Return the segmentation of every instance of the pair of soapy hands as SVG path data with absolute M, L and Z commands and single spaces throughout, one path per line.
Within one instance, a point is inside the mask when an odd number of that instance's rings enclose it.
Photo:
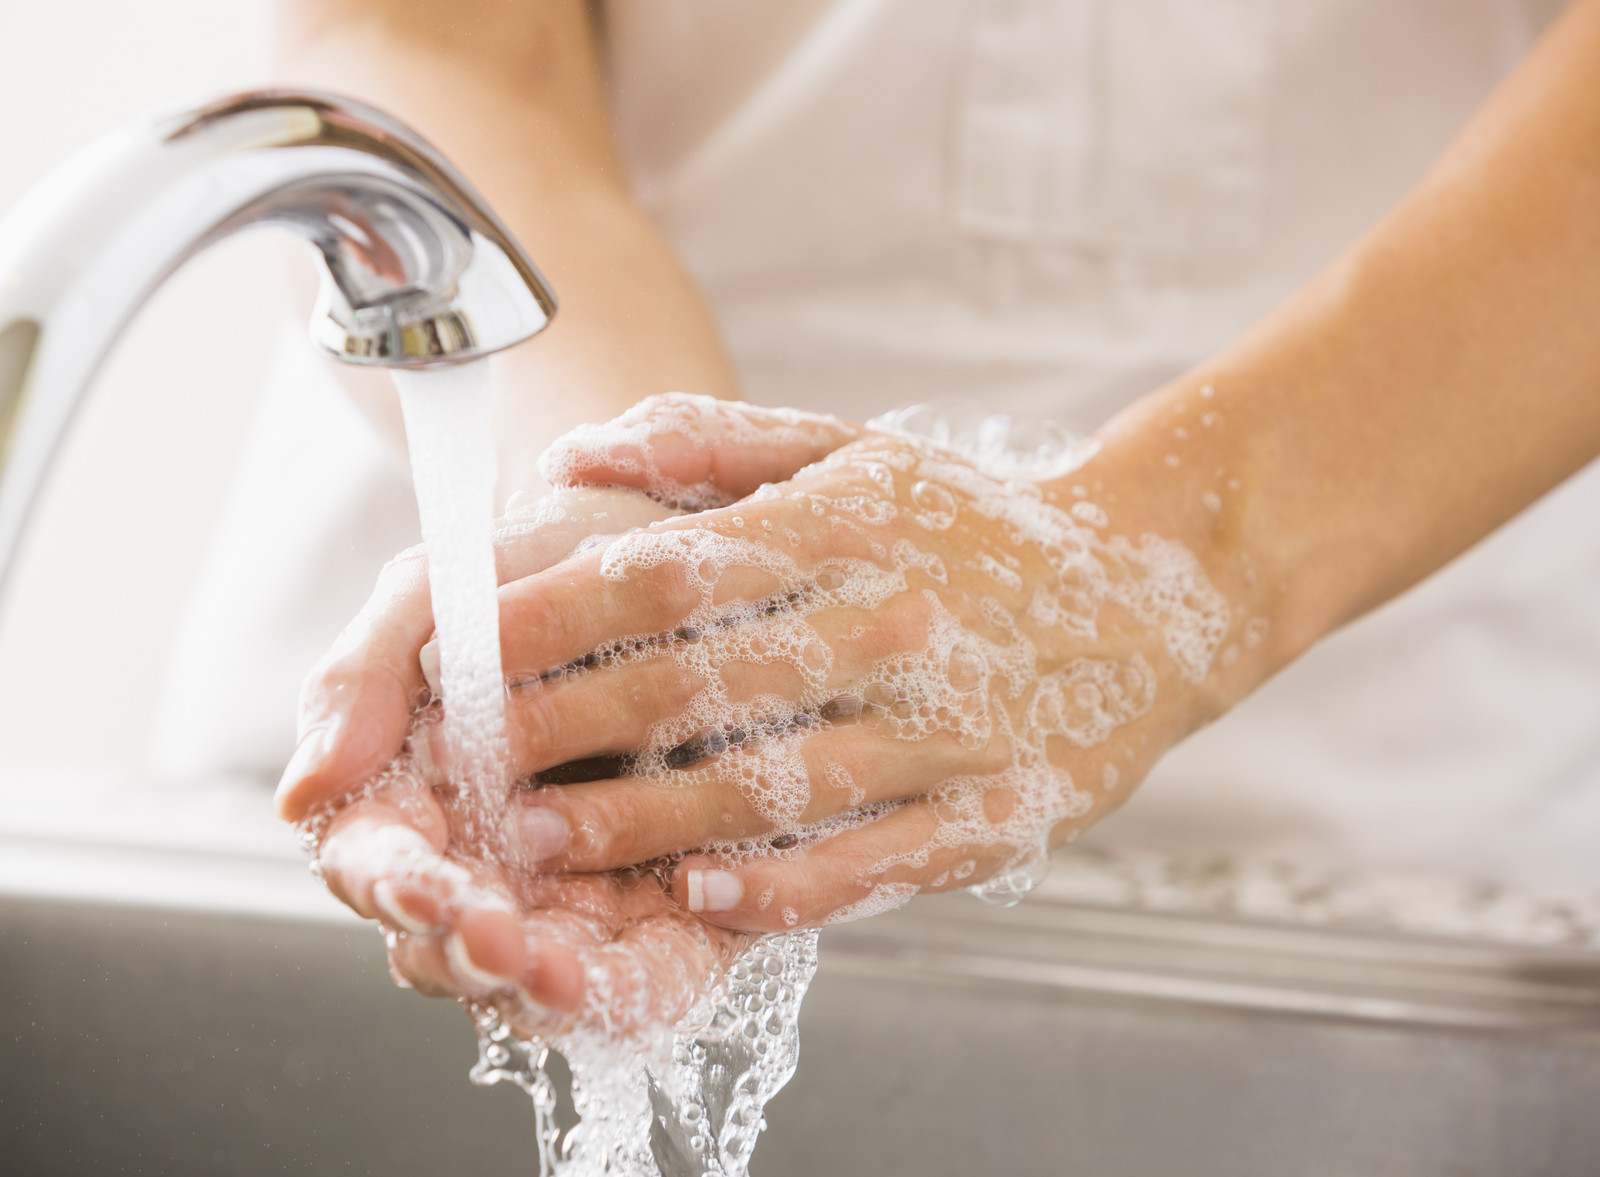
M 1040 555 L 1015 528 L 960 508 L 961 489 L 914 481 L 917 443 L 824 417 L 678 396 L 646 400 L 608 430 L 559 441 L 544 459 L 558 493 L 502 520 L 495 537 L 513 776 L 529 783 L 575 762 L 588 765 L 575 782 L 517 788 L 501 846 L 462 855 L 460 806 L 438 773 L 385 771 L 423 742 L 416 701 L 428 698 L 419 654 L 434 630 L 423 551 L 402 554 L 383 573 L 372 599 L 308 679 L 302 698 L 299 746 L 278 790 L 279 813 L 314 830 L 322 876 L 332 891 L 358 913 L 385 925 L 396 978 L 427 993 L 492 1000 L 522 1033 L 547 1033 L 587 1021 L 617 1032 L 675 1021 L 752 934 L 820 925 L 839 913 L 864 914 L 922 892 L 971 886 L 1016 860 L 1020 839 L 959 838 L 961 796 L 939 788 L 947 781 L 984 782 L 977 804 L 1005 816 L 1018 736 L 1009 727 L 982 738 L 859 721 L 877 706 L 862 687 L 875 666 L 926 649 L 934 614 L 995 638 L 995 617 L 1028 618 Z M 827 646 L 821 672 L 807 687 L 786 663 L 723 666 L 740 694 L 800 720 L 696 749 L 692 784 L 616 773 L 615 766 L 705 687 L 680 659 L 643 655 L 572 674 L 590 652 L 645 634 L 670 643 L 708 596 L 690 568 L 673 560 L 607 572 L 605 537 L 638 530 L 655 535 L 706 531 L 781 550 L 783 564 L 812 586 L 842 560 L 881 566 L 914 549 L 898 589 L 871 603 L 812 609 L 807 629 Z M 1111 737 L 1049 745 L 1068 804 L 1047 810 L 1037 841 L 1060 842 L 1117 804 L 1172 737 L 1161 711 Z M 1160 661 L 1160 638 L 1148 625 L 1104 619 L 1094 633 L 1029 622 L 1035 675 L 1082 663 L 1086 654 Z M 805 786 L 781 823 L 749 786 L 748 759 L 763 740 L 787 740 Z M 849 814 L 871 815 L 776 854 L 739 858 L 704 851 Z M 718 581 L 717 600 L 765 600 L 796 589 L 768 566 Z M 729 504 L 680 514 L 672 503 Z

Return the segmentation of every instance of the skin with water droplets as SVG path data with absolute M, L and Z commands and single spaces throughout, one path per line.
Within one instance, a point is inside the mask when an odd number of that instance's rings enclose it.
M 571 575 L 618 587 L 621 600 L 672 598 L 683 606 L 668 628 L 624 632 L 572 663 L 507 667 L 526 692 L 602 690 L 615 676 L 654 667 L 676 690 L 625 759 L 626 778 L 679 794 L 730 786 L 742 812 L 725 811 L 682 849 L 721 868 L 804 862 L 838 844 L 881 845 L 852 859 L 843 895 L 820 908 L 778 885 L 745 886 L 744 894 L 774 932 L 885 912 L 923 889 L 967 887 L 1002 903 L 1021 898 L 1045 870 L 1048 847 L 1102 813 L 1117 779 L 1106 758 L 1164 742 L 1143 732 L 1157 697 L 1204 680 L 1231 625 L 1229 608 L 1187 550 L 1156 535 L 1118 533 L 1112 496 L 1086 486 L 1063 506 L 1044 495 L 1017 455 L 992 465 L 993 436 L 972 453 L 916 435 L 675 398 L 641 406 L 615 435 L 593 427 L 558 451 L 550 469 L 596 469 L 596 456 L 675 507 L 724 502 L 714 476 L 650 484 L 660 424 L 671 443 L 714 452 L 731 435 L 816 457 L 795 476 L 737 501 L 598 543 L 573 558 Z M 498 1014 L 519 1031 L 552 1034 L 584 1073 L 593 1124 L 626 1135 L 619 1107 L 638 1107 L 639 1071 L 617 1070 L 623 1056 L 667 1066 L 671 1028 L 713 992 L 744 941 L 672 907 L 666 868 L 646 864 L 617 876 L 522 873 L 493 893 L 513 910 L 541 912 L 542 930 L 589 953 L 582 1009 L 550 1031 L 552 1012 L 529 1005 L 514 988 L 491 996 Z M 830 753 L 841 738 L 943 764 L 905 792 L 889 791 L 870 759 Z M 422 756 L 390 782 L 397 790 L 438 788 L 437 769 Z M 396 935 L 402 971 L 425 971 L 425 939 Z M 466 865 L 460 892 L 483 885 Z

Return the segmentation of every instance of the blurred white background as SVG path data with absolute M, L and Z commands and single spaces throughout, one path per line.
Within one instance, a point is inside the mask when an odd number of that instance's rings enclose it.
M 136 767 L 141 764 L 171 632 L 201 554 L 253 405 L 272 335 L 288 304 L 282 242 L 263 232 L 226 242 L 181 270 L 140 315 L 106 364 L 69 439 L 0 610 L 0 746 Z M 270 81 L 270 28 L 265 0 L 55 0 L 5 4 L 5 68 L 0 71 L 0 109 L 6 112 L 5 150 L 0 155 L 0 216 L 41 175 L 87 141 L 147 110 Z

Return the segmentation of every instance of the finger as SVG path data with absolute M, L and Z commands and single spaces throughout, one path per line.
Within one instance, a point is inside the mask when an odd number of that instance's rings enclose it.
M 399 933 L 390 938 L 390 965 L 397 982 L 430 996 L 492 1000 L 518 1010 L 519 1023 L 532 1030 L 549 1030 L 565 1022 L 581 1006 L 588 984 L 584 957 L 576 948 L 540 933 L 538 918 L 523 920 L 500 908 L 467 909 L 454 917 L 450 929 L 430 934 Z
M 883 656 L 885 640 L 894 638 L 897 653 L 926 633 L 925 603 L 914 599 L 906 609 L 882 609 L 872 635 L 847 636 L 860 622 L 852 617 L 795 618 L 789 615 L 730 625 L 710 633 L 680 631 L 612 643 L 542 675 L 520 672 L 512 676 L 508 704 L 514 771 L 524 777 L 573 761 L 636 754 L 648 742 L 671 738 L 661 724 L 683 729 L 682 739 L 694 733 L 689 704 L 709 688 L 724 705 L 741 706 L 759 700 L 788 699 L 791 706 L 780 715 L 755 717 L 749 735 L 774 734 L 810 720 L 802 713 L 822 695 L 849 696 L 849 684 Z M 701 658 L 688 648 L 701 642 L 718 644 L 715 656 Z M 840 716 L 848 699 L 837 697 L 828 705 Z
M 556 959 L 532 969 L 523 932 L 509 905 L 484 875 L 443 857 L 443 814 L 432 837 L 417 829 L 397 807 L 370 801 L 354 804 L 334 820 L 319 859 L 328 888 L 361 915 L 382 921 L 394 934 L 391 961 L 397 978 L 430 995 L 478 996 L 523 982 L 532 973 L 536 984 L 553 991 L 543 995 L 546 1001 L 570 999 L 561 985 L 549 985 L 547 975 L 559 981 L 564 973 Z
M 393 938 L 390 955 L 391 967 L 405 983 L 430 996 L 480 998 L 517 985 L 528 964 L 525 939 L 518 917 L 502 906 L 467 906 L 449 914 L 446 926 L 427 933 L 401 932 Z
M 507 584 L 499 590 L 502 661 L 509 682 L 533 680 L 625 637 L 671 633 L 700 599 L 698 587 L 691 584 L 684 564 L 665 562 L 622 579 L 601 575 L 601 552 L 590 552 L 531 576 Z
M 719 633 L 731 626 L 758 623 L 786 606 L 771 600 L 804 580 L 792 562 L 772 562 L 772 570 L 729 560 L 729 567 L 712 569 L 701 548 L 707 536 L 674 529 L 670 522 L 639 536 L 618 541 L 631 546 L 617 568 L 603 565 L 609 552 L 595 551 L 500 589 L 502 660 L 508 682 L 526 684 L 543 677 L 625 663 L 637 657 L 663 653 L 674 644 L 696 643 L 711 629 Z M 719 601 L 713 607 L 708 597 L 714 583 Z M 649 546 L 633 545 L 635 537 L 649 541 Z
M 538 574 L 507 584 L 500 591 L 502 658 L 510 679 L 533 677 L 625 639 L 666 635 L 687 625 L 694 635 L 730 624 L 780 618 L 789 611 L 854 610 L 846 633 L 868 622 L 871 633 L 885 626 L 884 605 L 894 599 L 905 620 L 927 622 L 921 591 L 934 573 L 895 566 L 874 529 L 852 518 L 833 516 L 818 520 L 808 495 L 799 499 L 779 498 L 668 520 Z
M 494 534 L 497 557 L 497 583 L 502 585 L 546 569 L 566 558 L 580 543 L 594 536 L 614 536 L 672 517 L 675 512 L 635 490 L 611 487 L 581 487 L 523 500 L 519 493 L 507 507 L 506 514 L 497 521 Z
M 862 434 L 860 428 L 833 417 L 790 410 L 765 409 L 745 403 L 677 393 L 649 397 L 608 424 L 581 426 L 556 440 L 540 458 L 540 473 L 555 486 L 603 484 L 636 487 L 663 501 L 694 510 L 726 504 L 749 495 L 764 483 L 781 481 Z
M 618 892 L 625 890 L 615 879 L 582 880 L 596 894 L 572 899 L 584 911 L 562 907 L 530 910 L 517 919 L 498 909 L 463 913 L 447 931 L 423 935 L 400 934 L 391 939 L 390 962 L 398 980 L 429 995 L 494 1001 L 522 1033 L 543 1033 L 571 1023 L 574 1011 L 612 1035 L 625 1035 L 676 1022 L 709 987 L 744 941 L 741 935 L 708 925 L 671 905 L 653 881 L 632 884 L 655 895 L 635 895 L 632 905 Z M 628 917 L 629 907 L 643 908 Z
M 439 854 L 442 840 L 425 838 L 390 807 L 364 803 L 341 814 L 324 845 L 321 861 L 328 887 L 361 915 L 381 921 L 391 932 L 391 964 L 397 979 L 429 995 L 479 997 L 516 987 L 530 1001 L 557 1011 L 574 1009 L 583 991 L 582 970 L 575 952 L 557 943 L 544 944 L 530 937 L 485 868 L 470 869 Z
M 572 713 L 591 706 L 599 714 L 620 705 L 606 696 L 656 680 L 662 688 L 652 719 L 679 715 L 686 687 L 706 687 L 714 675 L 726 700 L 735 703 L 772 695 L 793 700 L 800 709 L 840 692 L 887 656 L 926 648 L 932 609 L 924 594 L 894 586 L 868 603 L 844 593 L 838 606 L 823 588 L 700 608 L 706 587 L 690 588 L 691 573 L 682 562 L 656 563 L 621 581 L 599 574 L 599 553 L 502 588 L 502 655 L 513 690 L 513 708 L 528 708 L 528 723 L 544 727 L 527 744 L 560 737 L 544 712 L 561 707 Z M 626 684 L 611 676 L 632 664 L 654 667 Z M 579 757 L 609 750 L 602 744 L 564 749 Z
M 775 735 L 735 732 L 732 747 L 727 733 L 713 732 L 700 745 L 721 751 L 690 768 L 656 777 L 615 779 L 547 788 L 524 794 L 520 820 L 525 854 L 548 869 L 581 872 L 609 871 L 722 842 L 760 838 L 780 829 L 812 824 L 866 805 L 919 795 L 959 771 L 992 770 L 1006 754 L 999 748 L 974 751 L 946 731 L 915 741 L 887 738 L 873 730 L 852 726 L 824 728 L 824 723 L 806 720 L 798 729 Z
M 532 701 L 544 711 L 530 711 L 556 751 L 542 756 L 545 764 L 581 757 L 552 774 L 523 756 L 522 773 L 564 788 L 539 792 L 539 807 L 524 813 L 525 846 L 531 856 L 572 871 L 607 870 L 818 819 L 861 804 L 919 794 L 950 775 L 995 772 L 1009 762 L 1010 746 L 987 727 L 991 701 L 980 677 L 964 676 L 958 648 L 905 681 L 866 680 L 884 657 L 927 648 L 929 618 L 922 594 L 904 594 L 869 615 L 855 609 L 824 610 L 788 633 L 793 617 L 748 627 L 744 646 L 765 638 L 800 654 L 795 664 L 712 660 L 678 678 L 661 655 L 621 682 L 610 672 L 594 672 L 574 683 L 563 681 Z M 709 710 L 685 702 L 702 685 L 717 698 Z M 632 770 L 648 780 L 613 781 L 631 761 Z M 652 675 L 669 689 L 643 689 Z M 825 655 L 819 663 L 809 658 L 814 647 Z M 702 728 L 701 712 L 718 717 Z M 539 742 L 524 734 L 518 738 L 536 749 Z M 670 647 L 673 658 L 694 652 Z M 638 749 L 645 758 L 616 755 Z M 586 744 L 569 733 L 587 731 Z
M 660 720 L 679 715 L 701 687 L 699 676 L 660 657 L 596 670 L 568 673 L 554 680 L 532 680 L 513 686 L 506 700 L 513 772 L 521 779 L 557 766 L 598 757 L 625 758 L 639 750 Z
M 368 602 L 305 681 L 300 702 L 298 745 L 283 774 L 274 799 L 279 813 L 286 820 L 299 822 L 316 804 L 329 802 L 372 775 L 399 753 L 410 721 L 413 699 L 424 684 L 416 654 L 433 628 L 424 556 L 421 547 L 397 555 L 384 569 Z
M 306 680 L 302 690 L 298 748 L 284 772 L 276 796 L 281 817 L 298 821 L 316 804 L 329 801 L 371 776 L 398 753 L 410 724 L 413 705 L 425 685 L 419 654 L 434 630 L 425 552 L 419 546 L 399 555 L 383 569 L 368 603 Z M 524 578 L 564 559 L 576 545 L 597 532 L 623 532 L 669 516 L 670 512 L 635 492 L 591 488 L 548 497 L 503 519 L 495 536 L 498 583 Z
M 443 837 L 425 838 L 390 807 L 360 802 L 339 816 L 325 842 L 320 860 L 328 886 L 360 914 L 382 921 L 390 933 L 391 967 L 397 980 L 427 994 L 475 998 L 515 988 L 540 1007 L 571 1010 L 583 993 L 582 970 L 575 952 L 557 943 L 542 943 L 527 932 L 507 895 L 510 886 L 491 863 L 461 864 L 442 855 Z
M 923 889 L 937 890 L 969 885 L 987 877 L 1015 856 L 1015 848 L 1001 843 L 941 845 L 942 824 L 936 803 L 924 799 L 906 804 L 880 818 L 795 851 L 792 856 L 750 859 L 738 864 L 718 863 L 704 855 L 684 860 L 674 873 L 673 896 L 689 911 L 718 926 L 753 933 L 775 932 L 857 918 L 899 906 Z

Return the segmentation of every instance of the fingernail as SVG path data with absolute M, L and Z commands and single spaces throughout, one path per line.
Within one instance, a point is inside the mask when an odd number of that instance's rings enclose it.
M 545 806 L 530 806 L 522 811 L 520 817 L 520 829 L 522 842 L 525 852 L 532 861 L 541 861 L 554 857 L 566 848 L 570 839 L 570 826 L 566 818 L 558 812 Z
M 434 638 L 425 643 L 419 652 L 419 663 L 426 682 L 431 692 L 437 697 L 442 697 L 442 689 L 440 673 L 440 661 L 438 639 Z
M 446 941 L 446 954 L 452 969 L 462 978 L 481 989 L 494 990 L 506 988 L 514 983 L 514 979 L 500 976 L 483 968 L 472 960 L 461 933 L 457 931 L 452 933 Z
M 430 926 L 406 912 L 400 904 L 391 884 L 387 879 L 381 879 L 374 883 L 372 890 L 373 903 L 384 919 L 405 931 L 415 934 L 423 934 L 430 931 Z
M 284 815 L 284 806 L 288 796 L 300 782 L 317 769 L 327 758 L 332 749 L 339 720 L 335 719 L 313 727 L 302 736 L 281 777 L 275 793 L 275 803 L 280 813 Z
M 687 872 L 687 889 L 688 909 L 692 912 L 722 912 L 737 907 L 743 896 L 743 883 L 737 875 L 727 871 L 694 869 Z

